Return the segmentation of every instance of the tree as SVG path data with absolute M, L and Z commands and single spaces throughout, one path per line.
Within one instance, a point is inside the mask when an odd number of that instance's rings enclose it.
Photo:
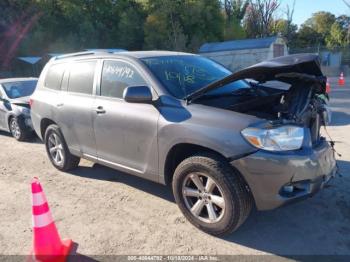
M 42 54 L 48 52 L 70 52 L 90 48 L 114 48 L 118 47 L 133 50 L 142 48 L 144 36 L 143 35 L 144 30 L 143 26 L 146 16 L 142 4 L 134 0 L 58 0 L 54 1 L 50 0 L 28 0 L 31 4 L 36 6 L 41 15 L 40 19 L 33 29 L 21 43 L 18 53 L 29 54 Z
M 221 13 L 220 4 L 219 0 L 175 0 L 171 1 L 161 0 L 149 0 L 148 5 L 148 16 L 145 25 L 145 49 L 164 49 L 188 51 L 197 51 L 199 46 L 206 41 L 220 41 L 223 37 L 223 17 Z
M 340 23 L 336 22 L 335 21 L 331 27 L 330 33 L 326 38 L 326 43 L 328 48 L 333 48 L 345 46 L 350 42 L 347 41 L 346 32 L 342 27 Z
M 350 17 L 346 15 L 340 15 L 340 16 L 336 18 L 336 22 L 339 23 L 342 28 L 346 34 L 346 40 L 349 44 L 350 42 Z
M 293 24 L 293 20 L 295 5 L 295 0 L 293 2 L 292 8 L 290 5 L 287 5 L 286 11 L 285 12 L 287 19 L 286 30 L 284 34 L 284 36 L 287 40 L 287 44 L 288 44 L 292 41 L 296 34 L 297 29 L 298 29 L 297 25 Z
M 279 0 L 254 0 L 256 1 L 251 0 L 251 1 L 247 9 L 247 13 L 244 25 L 248 35 L 251 37 L 265 37 L 271 35 L 271 31 L 273 20 L 274 15 L 280 4 Z
M 293 40 L 295 37 L 297 33 L 297 25 L 294 24 L 285 19 L 278 19 L 273 22 L 273 27 L 271 30 L 271 31 L 274 35 L 281 34 L 287 41 L 288 46 Z
M 313 47 L 319 45 L 323 40 L 322 35 L 316 31 L 316 30 L 311 27 L 304 24 L 302 24 L 295 38 L 290 44 L 294 47 L 300 48 Z
M 332 13 L 328 12 L 320 11 L 322 12 L 317 12 L 313 14 L 311 18 L 310 18 L 304 23 L 305 25 L 310 27 L 316 31 L 318 33 L 320 33 L 324 40 L 329 33 L 333 24 L 336 20 L 334 15 Z
M 249 4 L 249 0 L 225 0 L 224 3 L 224 8 L 226 17 L 225 26 L 225 39 L 238 39 L 245 38 L 246 35 L 242 26 L 242 21 L 246 13 L 247 8 Z
M 184 2 L 179 0 L 175 0 L 170 2 L 163 0 L 149 0 L 148 5 L 148 16 L 146 20 L 145 29 L 145 49 L 162 49 L 181 50 L 185 49 L 187 39 L 183 32 L 183 27 L 180 18 L 180 11 L 185 8 Z
M 23 39 L 27 38 L 29 33 L 36 25 L 38 20 L 42 14 L 37 8 L 36 4 L 29 0 L 5 0 L 0 2 L 0 9 L 4 13 L 0 17 L 0 69 L 7 70 L 9 66 L 11 60 L 14 58 Z

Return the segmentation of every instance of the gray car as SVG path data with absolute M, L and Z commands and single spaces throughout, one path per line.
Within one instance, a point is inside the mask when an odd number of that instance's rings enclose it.
M 178 206 L 191 223 L 204 231 L 214 235 L 222 235 L 234 231 L 246 220 L 253 206 L 260 210 L 274 209 L 285 204 L 311 196 L 324 186 L 337 170 L 332 146 L 320 135 L 320 127 L 329 121 L 329 111 L 327 107 L 326 80 L 320 69 L 317 56 L 311 55 L 296 55 L 279 58 L 261 63 L 233 74 L 222 66 L 206 58 L 193 54 L 159 51 L 127 52 L 115 54 L 85 52 L 61 56 L 52 59 L 45 67 L 40 76 L 37 89 L 32 97 L 31 113 L 34 128 L 39 137 L 44 140 L 48 156 L 55 167 L 64 171 L 76 168 L 82 158 L 160 183 L 171 185 Z
M 34 134 L 31 120 L 30 115 L 30 104 L 29 106 L 30 96 L 34 91 L 36 87 L 37 82 L 37 78 L 10 78 L 6 79 L 0 79 L 0 129 L 11 133 L 13 137 L 19 141 L 22 141 L 30 137 Z

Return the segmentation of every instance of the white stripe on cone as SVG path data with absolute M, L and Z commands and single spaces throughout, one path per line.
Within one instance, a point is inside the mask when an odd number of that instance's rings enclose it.
M 43 192 L 38 192 L 40 193 L 33 193 L 32 196 L 32 205 L 35 206 L 39 206 L 47 202 L 46 198 Z
M 49 210 L 48 212 L 40 215 L 33 215 L 33 227 L 38 228 L 44 227 L 52 223 L 53 221 L 52 215 L 51 214 Z

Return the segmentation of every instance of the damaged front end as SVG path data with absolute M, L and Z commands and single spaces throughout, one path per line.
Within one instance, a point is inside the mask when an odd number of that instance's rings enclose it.
M 187 97 L 189 102 L 198 101 L 198 103 L 221 108 L 255 116 L 263 119 L 267 119 L 270 127 L 293 125 L 306 128 L 310 131 L 312 143 L 315 146 L 320 140 L 320 126 L 329 124 L 331 117 L 330 111 L 327 103 L 329 98 L 326 92 L 326 78 L 321 71 L 317 55 L 306 54 L 300 55 L 301 54 L 282 57 L 260 63 L 233 74 L 225 78 L 199 90 L 195 93 Z M 230 94 L 218 96 L 207 96 L 208 92 L 242 79 L 249 79 L 248 88 L 244 88 L 237 90 Z M 292 128 L 290 132 L 299 132 Z
M 327 105 L 326 79 L 321 72 L 317 55 L 293 55 L 275 59 L 258 64 L 233 74 L 202 89 L 187 97 L 188 104 L 193 102 L 255 116 L 261 120 L 247 127 L 241 131 L 242 136 L 254 147 L 261 150 L 233 160 L 230 164 L 241 173 L 252 192 L 258 210 L 269 210 L 314 195 L 335 175 L 337 168 L 333 149 L 326 139 L 320 136 L 320 126 L 329 124 L 330 118 L 330 111 Z M 213 93 L 212 91 L 246 78 L 247 86 L 243 88 L 233 89 L 231 93 Z

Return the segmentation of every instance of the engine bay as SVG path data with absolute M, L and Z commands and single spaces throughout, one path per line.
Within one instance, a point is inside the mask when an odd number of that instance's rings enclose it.
M 281 83 L 282 88 L 276 87 L 271 87 L 260 83 L 249 82 L 249 88 L 243 88 L 227 95 L 213 96 L 205 96 L 198 100 L 197 103 L 255 116 L 261 118 L 274 122 L 275 124 L 292 123 L 309 128 L 313 143 L 317 143 L 320 137 L 320 127 L 327 124 L 329 117 L 328 118 L 327 101 L 328 97 L 323 90 L 321 83 L 302 80 L 295 80 L 286 88 Z

